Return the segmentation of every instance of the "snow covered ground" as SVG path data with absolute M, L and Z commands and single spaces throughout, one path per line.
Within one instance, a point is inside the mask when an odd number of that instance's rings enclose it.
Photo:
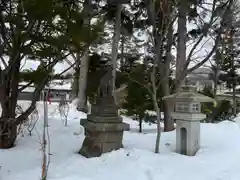
M 201 124 L 201 150 L 193 157 L 188 157 L 175 153 L 175 132 L 163 133 L 161 139 L 161 154 L 153 154 L 156 135 L 156 126 L 152 125 L 144 124 L 144 133 L 140 134 L 136 132 L 137 124 L 128 118 L 123 119 L 131 124 L 131 131 L 124 134 L 124 149 L 105 154 L 98 158 L 87 159 L 76 153 L 81 147 L 84 136 L 83 128 L 79 124 L 79 119 L 87 116 L 80 112 L 76 112 L 74 107 L 71 104 L 68 120 L 68 125 L 66 128 L 60 119 L 57 104 L 49 105 L 49 124 L 51 151 L 51 163 L 48 178 L 50 180 L 147 180 L 238 180 L 240 176 L 240 145 L 239 141 L 240 137 L 240 133 L 239 124 L 227 121 L 217 124 Z M 16 147 L 9 150 L 0 150 L 0 180 L 39 180 L 41 173 L 41 160 L 42 158 L 40 140 L 41 142 L 41 135 L 43 111 L 42 104 L 38 104 L 38 108 L 40 117 L 32 136 L 19 137 L 17 141 Z M 240 118 L 236 120 L 240 123 Z

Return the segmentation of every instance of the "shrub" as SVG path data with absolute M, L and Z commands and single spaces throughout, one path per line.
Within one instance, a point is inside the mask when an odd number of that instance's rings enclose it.
M 227 100 L 218 100 L 215 107 L 213 103 L 202 103 L 202 113 L 205 113 L 207 117 L 206 118 L 206 119 L 202 121 L 206 122 L 213 122 L 220 121 L 228 119 L 231 115 L 230 111 L 232 107 L 231 104 L 231 102 Z M 199 92 L 202 94 L 206 96 L 212 97 L 212 98 L 214 97 L 211 89 L 205 87 L 203 91 Z

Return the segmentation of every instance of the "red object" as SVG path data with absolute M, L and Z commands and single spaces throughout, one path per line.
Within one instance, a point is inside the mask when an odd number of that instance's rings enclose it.
M 50 105 L 51 103 L 50 94 L 49 96 L 48 94 L 47 100 L 49 103 Z

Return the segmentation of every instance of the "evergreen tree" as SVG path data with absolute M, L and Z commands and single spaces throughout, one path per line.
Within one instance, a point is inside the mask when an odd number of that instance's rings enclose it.
M 36 102 L 38 100 L 42 90 L 52 77 L 54 66 L 59 62 L 63 61 L 68 55 L 70 51 L 83 51 L 98 35 L 101 25 L 97 24 L 90 30 L 86 28 L 82 22 L 84 16 L 78 7 L 78 1 L 50 0 L 23 0 L 19 1 L 13 0 L 0 0 L 0 57 L 4 67 L 0 67 L 0 100 L 2 111 L 0 122 L 0 148 L 9 148 L 13 147 L 17 136 L 17 126 L 23 122 L 32 112 L 35 108 Z M 19 93 L 31 84 L 36 86 L 30 107 L 24 113 L 17 117 L 15 113 Z M 37 69 L 26 72 L 21 73 L 20 67 L 23 61 L 30 59 L 38 61 L 41 63 Z M 26 86 L 19 88 L 19 83 L 22 79 L 29 82 Z
M 227 21 L 223 24 L 224 31 L 221 35 L 221 41 L 220 45 L 217 49 L 214 58 L 215 63 L 214 64 L 212 68 L 215 70 L 215 74 L 218 71 L 224 72 L 217 76 L 219 76 L 220 77 L 214 80 L 216 81 L 221 80 L 221 81 L 226 83 L 226 86 L 230 89 L 232 89 L 233 95 L 233 114 L 236 115 L 236 105 L 237 107 L 236 98 L 236 88 L 237 84 L 239 84 L 240 75 L 238 73 L 238 68 L 240 67 L 239 50 L 239 35 L 240 29 L 238 24 L 239 20 L 238 14 L 235 13 L 239 11 L 239 6 L 236 1 L 227 17 Z
M 143 64 L 139 64 L 130 74 L 127 83 L 127 95 L 126 100 L 123 106 L 123 108 L 127 110 L 126 114 L 130 116 L 134 116 L 139 122 L 139 132 L 142 132 L 142 124 L 143 120 L 146 115 L 146 110 L 151 110 L 153 109 L 152 104 L 151 95 L 148 90 L 145 86 L 149 86 L 146 80 L 147 78 L 146 70 L 144 65 Z

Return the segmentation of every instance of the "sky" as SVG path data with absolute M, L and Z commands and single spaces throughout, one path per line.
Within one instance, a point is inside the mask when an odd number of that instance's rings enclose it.
M 39 65 L 39 62 L 31 60 L 27 60 L 26 62 L 22 63 L 22 70 L 27 69 L 31 69 L 36 70 Z M 55 64 L 57 65 L 54 68 L 55 73 L 58 74 L 62 72 L 71 66 L 65 61 L 62 63 Z M 72 62 L 73 62 L 72 58 L 67 58 Z

